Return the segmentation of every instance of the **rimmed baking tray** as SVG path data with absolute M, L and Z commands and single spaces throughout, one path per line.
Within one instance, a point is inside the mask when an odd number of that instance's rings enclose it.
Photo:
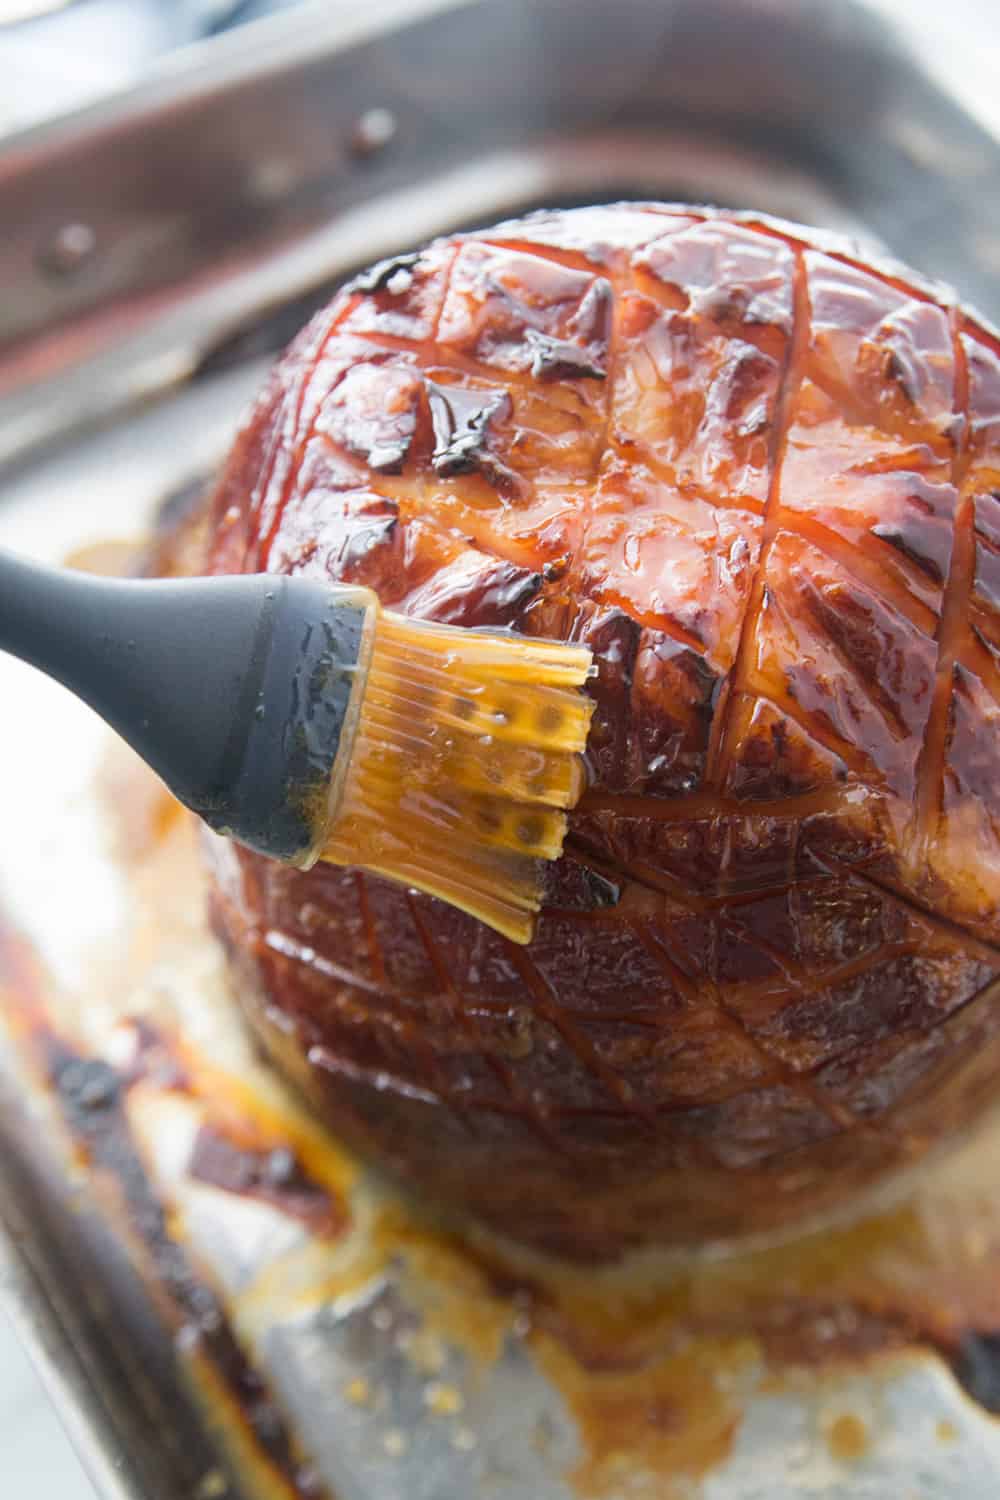
M 543 1297 L 534 1266 L 516 1275 L 395 1202 L 313 1131 L 245 1047 L 201 913 L 196 858 L 186 826 L 166 821 L 133 767 L 112 764 L 91 716 L 16 666 L 2 664 L 0 702 L 19 707 L 0 744 L 0 986 L 7 1004 L 0 1165 L 4 1281 L 73 1436 L 101 1487 L 117 1500 L 248 1494 L 335 1494 L 346 1500 L 568 1500 L 572 1496 L 806 1497 L 993 1496 L 1000 1481 L 996 1331 L 1000 1326 L 999 1230 L 989 1172 L 995 1129 L 891 1207 L 777 1260 L 765 1249 L 719 1267 L 678 1265 L 670 1286 L 688 1311 L 672 1320 L 656 1300 L 602 1315 L 605 1344 L 585 1356 L 572 1338 L 597 1340 L 593 1288 L 563 1286 Z M 707 200 L 769 210 L 854 233 L 953 283 L 994 320 L 1000 315 L 1000 147 L 862 5 L 749 0 L 508 0 L 373 0 L 365 7 L 308 6 L 208 46 L 134 94 L 9 144 L 0 158 L 0 456 L 6 472 L 0 541 L 49 558 L 147 529 L 162 497 L 210 474 L 268 360 L 320 299 L 354 267 L 443 231 L 537 205 L 629 196 Z M 665 1343 L 622 1356 L 651 1319 Z M 764 1323 L 802 1319 L 797 1345 Z M 727 1310 L 709 1334 L 708 1303 Z

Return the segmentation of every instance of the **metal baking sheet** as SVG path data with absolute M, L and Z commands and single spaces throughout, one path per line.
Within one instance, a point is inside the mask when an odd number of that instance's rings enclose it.
M 7 1230 L 3 1275 L 72 1433 L 99 1484 L 115 1500 L 298 1494 L 353 1500 L 671 1500 L 992 1498 L 999 1483 L 1000 1211 L 993 1190 L 997 1126 L 858 1221 L 782 1250 L 757 1247 L 720 1262 L 678 1262 L 647 1281 L 601 1285 L 530 1264 L 499 1269 L 496 1251 L 423 1219 L 325 1140 L 252 1053 L 235 1018 L 220 956 L 204 925 L 195 840 L 80 706 L 15 664 L 0 662 L 0 701 L 8 705 L 0 751 L 0 988 L 5 1000 L 0 1215 Z M 163 496 L 212 471 L 274 350 L 327 290 L 357 265 L 450 228 L 553 202 L 635 196 L 738 203 L 853 232 L 956 284 L 995 319 L 1000 311 L 993 275 L 1000 235 L 1000 148 L 861 5 L 624 0 L 614 12 L 589 0 L 398 0 L 343 17 L 320 5 L 224 40 L 144 92 L 14 143 L 1 160 L 0 454 L 8 466 L 0 541 L 50 560 L 146 531 Z M 86 223 L 94 248 L 75 264 L 60 230 Z
M 0 459 L 15 460 L 66 431 L 186 380 L 214 363 L 281 342 L 348 265 L 406 246 L 459 222 L 488 220 L 526 203 L 649 195 L 757 206 L 882 239 L 924 271 L 949 279 L 989 314 L 994 307 L 1000 220 L 1000 171 L 993 137 L 915 63 L 874 11 L 844 0 L 616 0 L 613 15 L 603 0 L 374 0 L 352 7 L 315 2 L 192 50 L 185 64 L 168 65 L 132 94 L 11 142 L 0 156 L 0 352 Z M 974 35 L 952 53 L 979 56 Z

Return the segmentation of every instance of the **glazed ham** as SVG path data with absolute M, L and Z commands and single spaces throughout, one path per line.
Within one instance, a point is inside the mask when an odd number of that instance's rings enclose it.
M 532 945 L 522 949 L 440 903 L 353 871 L 324 867 L 301 874 L 221 844 L 212 851 L 212 907 L 250 1024 L 336 1132 L 420 1193 L 530 1245 L 581 1260 L 612 1260 L 628 1250 L 775 1231 L 849 1204 L 861 1190 L 957 1132 L 985 1107 L 1000 1075 L 1000 344 L 938 289 L 790 226 L 722 212 L 625 205 L 536 216 L 379 265 L 344 289 L 293 345 L 251 414 L 211 502 L 209 570 L 301 573 L 374 587 L 384 604 L 413 616 L 587 642 L 598 662 L 588 790 L 577 812 Z

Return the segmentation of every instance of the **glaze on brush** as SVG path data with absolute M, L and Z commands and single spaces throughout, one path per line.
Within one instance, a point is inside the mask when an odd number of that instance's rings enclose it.
M 176 797 L 214 829 L 271 858 L 309 869 L 319 859 L 371 869 L 459 906 L 521 943 L 528 941 L 540 900 L 540 862 L 559 857 L 566 829 L 565 810 L 576 802 L 585 784 L 581 759 L 593 705 L 577 691 L 589 674 L 592 656 L 585 648 L 527 640 L 503 633 L 424 625 L 382 611 L 373 591 L 268 575 L 159 581 L 113 580 L 39 567 L 0 553 L 0 646 L 46 672 L 88 702 L 156 770 Z

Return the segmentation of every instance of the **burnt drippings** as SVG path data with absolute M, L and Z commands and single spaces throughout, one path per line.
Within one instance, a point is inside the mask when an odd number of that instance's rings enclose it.
M 303 1465 L 265 1385 L 240 1352 L 216 1295 L 197 1279 L 185 1253 L 167 1234 L 162 1210 L 149 1185 L 121 1110 L 127 1086 L 105 1061 L 80 1056 L 49 1035 L 45 1040 L 50 1076 L 68 1125 L 95 1165 L 115 1178 L 127 1205 L 131 1225 L 152 1255 L 157 1278 L 186 1318 L 180 1341 L 198 1346 L 213 1363 L 265 1453 L 304 1500 L 326 1495 L 313 1470 Z M 725 1297 L 708 1320 L 680 1321 L 688 1333 L 736 1333 L 757 1338 L 767 1358 L 785 1367 L 820 1368 L 837 1361 L 859 1359 L 925 1344 L 945 1360 L 969 1396 L 991 1413 L 1000 1414 L 1000 1331 L 961 1330 L 948 1339 L 935 1332 L 933 1311 L 923 1327 L 918 1307 L 867 1307 L 863 1300 L 817 1301 L 807 1295 L 776 1295 L 732 1303 Z M 485 1294 L 516 1305 L 525 1325 L 556 1340 L 588 1375 L 628 1374 L 645 1368 L 657 1346 L 640 1323 L 623 1342 L 610 1342 L 542 1281 L 515 1269 L 481 1243 L 476 1248 L 457 1238 L 448 1242 L 483 1278 Z M 254 1170 L 285 1187 L 300 1175 L 293 1155 L 278 1151 L 257 1157 Z M 194 1154 L 214 1180 L 233 1166 L 227 1153 L 212 1160 L 218 1138 L 205 1137 Z
M 259 1151 L 238 1145 L 210 1126 L 203 1124 L 196 1138 L 188 1168 L 190 1177 L 235 1195 L 268 1203 L 301 1222 L 317 1237 L 337 1236 L 347 1224 L 343 1206 L 323 1187 L 309 1178 L 294 1151 L 285 1145 Z
M 266 1201 L 290 1217 L 298 1219 L 316 1236 L 334 1236 L 344 1231 L 349 1221 L 346 1206 L 330 1189 L 311 1176 L 296 1151 L 287 1143 L 236 1141 L 217 1128 L 205 1123 L 198 1133 L 187 1168 L 187 1175 L 233 1193 Z M 144 1081 L 164 1090 L 194 1094 L 194 1077 L 169 1040 L 147 1017 L 135 1017 L 129 1023 L 136 1043 L 131 1062 L 123 1072 L 111 1075 L 123 1090 Z M 105 1069 L 107 1065 L 91 1059 L 85 1066 Z
M 125 1115 L 124 1102 L 128 1084 L 104 1060 L 82 1056 L 51 1032 L 38 1036 L 46 1072 L 70 1132 L 93 1166 L 114 1180 L 124 1204 L 130 1228 L 148 1253 L 155 1278 L 174 1304 L 181 1320 L 179 1340 L 189 1347 L 196 1347 L 211 1363 L 243 1417 L 256 1444 L 300 1500 L 316 1500 L 326 1492 L 317 1488 L 311 1471 L 306 1471 L 295 1441 L 266 1384 L 239 1347 L 223 1307 L 214 1291 L 199 1279 L 185 1250 L 169 1235 L 164 1210 L 151 1185 Z
M 478 471 L 500 490 L 519 490 L 521 483 L 519 477 L 500 460 L 490 448 L 490 427 L 495 420 L 509 417 L 513 405 L 507 391 L 485 392 L 453 386 L 443 386 L 428 378 L 426 384 L 434 437 L 432 464 L 435 472 L 442 477 L 450 477 Z
M 853 1286 L 835 1295 L 819 1291 L 815 1274 L 830 1261 L 830 1243 L 821 1236 L 801 1242 L 797 1253 L 786 1246 L 763 1254 L 762 1262 L 750 1276 L 746 1258 L 717 1263 L 680 1276 L 681 1286 L 689 1273 L 700 1295 L 675 1297 L 665 1288 L 661 1305 L 651 1297 L 620 1317 L 587 1286 L 576 1289 L 509 1263 L 489 1241 L 469 1242 L 439 1228 L 427 1229 L 417 1217 L 408 1233 L 432 1253 L 431 1264 L 444 1276 L 455 1259 L 477 1276 L 482 1302 L 508 1305 L 527 1340 L 550 1339 L 569 1355 L 586 1378 L 647 1376 L 650 1388 L 632 1387 L 637 1404 L 653 1393 L 656 1361 L 692 1340 L 754 1339 L 771 1373 L 798 1371 L 795 1378 L 915 1350 L 931 1351 L 949 1366 L 968 1394 L 992 1414 L 1000 1414 L 1000 1331 L 944 1330 L 937 1301 L 901 1290 L 897 1303 L 879 1287 L 882 1223 L 877 1219 L 831 1233 L 841 1237 L 842 1273 Z M 898 1219 L 898 1245 L 906 1245 L 905 1209 Z M 864 1283 L 866 1264 L 875 1272 L 870 1286 Z M 775 1270 L 785 1266 L 784 1286 Z

